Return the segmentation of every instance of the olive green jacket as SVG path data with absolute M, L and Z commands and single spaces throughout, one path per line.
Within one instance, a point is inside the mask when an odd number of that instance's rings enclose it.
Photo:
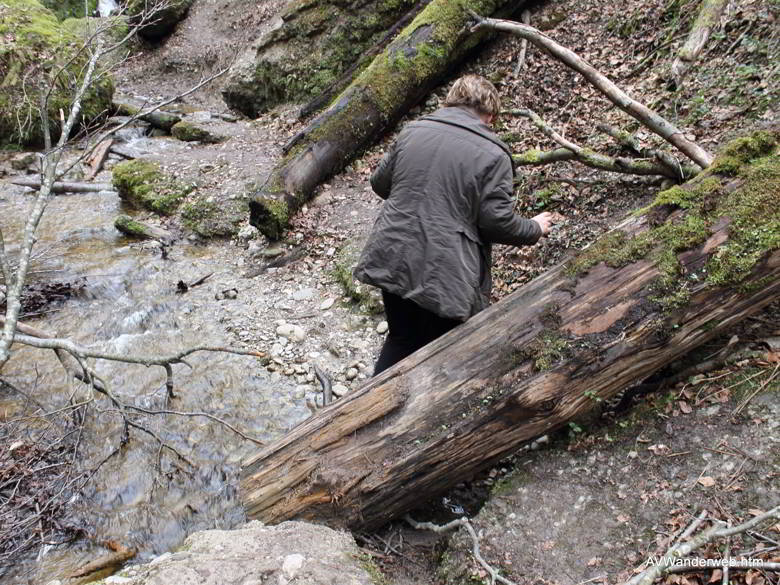
M 406 125 L 371 177 L 372 188 L 385 202 L 355 270 L 355 278 L 414 302 L 444 318 L 465 320 L 488 305 L 491 287 L 491 242 L 521 246 L 535 243 L 542 235 L 540 226 L 534 221 L 521 218 L 513 212 L 513 169 L 510 152 L 504 143 L 470 110 L 457 107 L 447 107 Z

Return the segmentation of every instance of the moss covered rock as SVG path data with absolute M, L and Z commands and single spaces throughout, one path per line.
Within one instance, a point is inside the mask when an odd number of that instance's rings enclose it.
M 59 111 L 69 112 L 72 98 L 83 79 L 88 56 L 79 51 L 84 41 L 63 26 L 53 13 L 36 0 L 4 0 L 0 5 L 0 72 L 0 143 L 37 146 L 43 144 L 43 130 L 40 107 L 41 93 L 53 88 L 47 107 L 54 139 L 59 132 L 60 120 Z M 100 81 L 92 84 L 82 100 L 80 121 L 87 123 L 106 113 L 110 107 L 113 93 L 113 84 L 109 76 L 101 75 Z M 63 65 L 67 65 L 65 73 L 54 77 Z
M 225 137 L 211 132 L 203 127 L 188 121 L 182 121 L 175 124 L 171 129 L 171 134 L 179 140 L 189 142 L 217 143 L 223 141 Z
M 138 32 L 143 37 L 150 40 L 158 40 L 172 33 L 177 24 L 185 17 L 194 0 L 170 0 L 164 8 L 150 13 L 150 8 L 154 6 L 155 2 L 148 0 L 130 0 L 127 4 L 127 12 L 130 16 L 132 22 L 140 24 Z
M 359 8 L 339 0 L 291 0 L 277 18 L 278 26 L 262 35 L 238 60 L 231 70 L 223 90 L 223 97 L 230 107 L 252 117 L 280 103 L 287 102 L 300 102 L 318 95 L 333 83 L 360 57 L 363 52 L 381 39 L 389 28 L 416 4 L 413 0 L 370 0 L 360 3 Z
M 172 214 L 185 196 L 190 192 L 191 188 L 165 174 L 157 163 L 140 159 L 119 163 L 113 170 L 113 184 L 122 199 L 134 206 L 147 209 L 159 214 L 166 215 Z
M 248 203 L 244 200 L 232 200 L 217 202 L 202 199 L 183 205 L 181 213 L 182 221 L 185 227 L 206 238 L 223 237 L 231 237 L 237 234 L 248 211 Z

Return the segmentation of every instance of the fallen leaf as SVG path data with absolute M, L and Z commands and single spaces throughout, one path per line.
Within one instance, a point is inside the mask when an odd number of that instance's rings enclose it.
M 705 487 L 710 487 L 714 486 L 716 482 L 715 481 L 711 476 L 705 476 L 698 479 L 698 483 Z
M 709 583 L 713 583 L 721 581 L 722 577 L 722 570 L 718 568 L 714 570 L 713 570 L 712 574 L 708 582 Z
M 678 405 L 682 413 L 686 414 L 690 414 L 691 413 L 693 409 L 692 408 L 687 402 L 683 401 L 678 401 Z

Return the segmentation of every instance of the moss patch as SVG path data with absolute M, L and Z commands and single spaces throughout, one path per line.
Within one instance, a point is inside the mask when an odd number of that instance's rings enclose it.
M 749 137 L 736 140 L 725 147 L 711 168 L 683 186 L 676 186 L 658 194 L 654 202 L 640 213 L 650 213 L 662 207 L 687 209 L 685 214 L 632 237 L 620 231 L 610 232 L 574 259 L 567 268 L 569 275 L 578 276 L 601 262 L 613 267 L 620 267 L 644 258 L 654 263 L 661 273 L 655 284 L 657 294 L 652 298 L 666 309 L 678 308 L 688 303 L 690 286 L 703 282 L 710 286 L 721 286 L 739 283 L 749 275 L 757 264 L 768 252 L 780 248 L 780 208 L 777 204 L 777 195 L 780 191 L 780 159 L 777 155 L 777 134 L 761 131 Z M 712 227 L 725 218 L 729 220 L 729 239 L 718 247 L 700 274 L 682 274 L 678 253 L 704 243 L 712 233 Z M 726 190 L 716 173 L 737 177 L 740 183 L 735 189 Z
M 40 106 L 40 95 L 52 87 L 47 109 L 55 141 L 60 129 L 59 111 L 69 112 L 72 97 L 81 83 L 86 69 L 87 55 L 78 53 L 84 42 L 60 23 L 55 15 L 36 0 L 5 0 L 0 7 L 0 38 L 4 39 L 0 46 L 0 134 L 4 143 L 40 146 L 44 142 Z M 109 76 L 103 75 L 100 81 L 91 85 L 83 98 L 80 119 L 82 123 L 87 123 L 106 113 L 110 108 L 113 84 Z M 66 71 L 55 78 L 55 74 L 67 63 Z
M 157 163 L 138 159 L 117 164 L 113 170 L 113 183 L 121 198 L 135 206 L 151 210 L 158 214 L 167 215 L 171 214 L 191 189 L 164 173 Z
M 203 128 L 189 122 L 181 121 L 172 126 L 171 131 L 172 135 L 179 140 L 190 142 L 196 141 L 206 143 L 217 143 L 222 141 L 225 137 L 214 134 Z
M 205 200 L 198 200 L 193 202 L 189 202 L 182 206 L 181 213 L 182 222 L 189 229 L 206 238 L 231 237 L 237 234 L 248 210 L 248 206 L 246 200 L 231 200 L 219 203 Z

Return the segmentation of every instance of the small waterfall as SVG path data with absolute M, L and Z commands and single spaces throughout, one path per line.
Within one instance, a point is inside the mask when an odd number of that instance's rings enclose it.
M 99 0 L 97 9 L 100 17 L 106 17 L 110 15 L 119 11 L 118 3 L 114 0 Z

